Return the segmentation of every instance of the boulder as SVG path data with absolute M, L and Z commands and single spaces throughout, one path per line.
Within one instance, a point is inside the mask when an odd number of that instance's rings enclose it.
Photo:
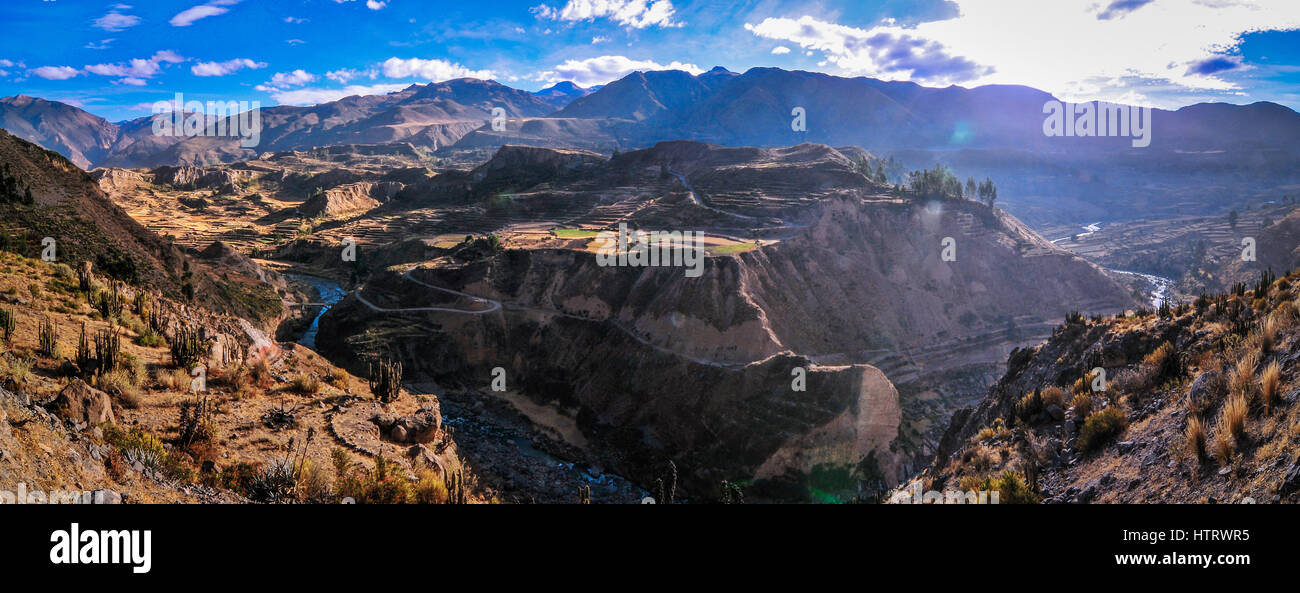
M 80 379 L 74 379 L 69 385 L 62 390 L 51 404 L 52 409 L 62 417 L 72 422 L 89 426 L 96 426 L 104 423 L 117 424 L 111 406 L 111 398 L 107 393 L 93 388 Z
M 436 438 L 441 426 L 440 407 L 435 403 L 425 405 L 411 415 L 400 417 L 387 413 L 374 414 L 370 419 L 390 441 L 401 443 L 424 443 L 432 441 Z
M 1193 404 L 1199 407 L 1205 402 L 1213 400 L 1219 394 L 1222 383 L 1220 373 L 1215 370 L 1208 370 L 1198 375 L 1190 387 L 1188 393 L 1189 398 Z

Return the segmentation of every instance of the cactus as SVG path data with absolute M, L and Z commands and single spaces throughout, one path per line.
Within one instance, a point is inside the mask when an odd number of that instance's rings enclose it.
M 101 315 L 104 319 L 108 320 L 119 319 L 124 309 L 123 298 L 120 291 L 121 283 L 114 281 L 109 290 L 98 291 L 91 300 L 91 304 Z
M 387 403 L 396 399 L 400 391 L 403 371 L 401 363 L 389 360 L 381 360 L 370 364 L 369 385 L 373 395 L 383 403 Z
M 577 489 L 579 504 L 587 505 L 591 504 L 591 495 L 590 497 L 591 490 L 589 485 L 579 485 Z
M 94 338 L 98 371 L 102 373 L 108 373 L 116 369 L 120 360 L 121 346 L 120 336 L 121 332 L 115 328 L 110 328 L 99 332 Z
M 468 504 L 468 495 L 463 475 L 460 469 L 447 474 L 445 483 L 448 493 L 448 499 L 447 504 Z
M 76 354 L 76 364 L 83 374 L 88 373 L 92 366 L 94 360 L 86 334 L 86 325 L 83 321 Z
M 52 320 L 46 315 L 41 321 L 38 327 L 39 350 L 41 354 L 47 357 L 54 357 L 57 353 L 57 338 Z
M 151 300 L 148 294 L 141 290 L 135 293 L 132 306 L 132 311 L 143 320 L 145 318 L 151 306 Z
M 180 327 L 169 343 L 173 363 L 176 367 L 191 370 L 206 360 L 209 350 L 209 345 L 200 335 L 197 329 L 189 327 Z
M 93 279 L 92 264 L 87 261 L 83 261 L 77 269 L 77 275 L 79 283 L 79 287 L 80 291 L 89 295 Z
M 10 343 L 12 338 L 12 334 L 15 330 L 16 324 L 16 315 L 12 310 L 0 309 L 0 331 L 3 331 L 3 338 L 5 343 Z

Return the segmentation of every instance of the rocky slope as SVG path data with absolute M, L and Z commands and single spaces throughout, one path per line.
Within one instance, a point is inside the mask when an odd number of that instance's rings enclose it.
M 1300 464 L 1294 449 L 1300 438 L 1300 313 L 1295 273 L 1237 294 L 1223 294 L 1152 314 L 1094 320 L 1077 319 L 1058 329 L 1046 343 L 1011 354 L 1007 373 L 976 408 L 956 413 L 933 463 L 902 491 L 1002 489 L 1004 502 L 1027 502 L 1300 502 Z M 1096 367 L 1104 370 L 1104 380 L 1096 382 Z

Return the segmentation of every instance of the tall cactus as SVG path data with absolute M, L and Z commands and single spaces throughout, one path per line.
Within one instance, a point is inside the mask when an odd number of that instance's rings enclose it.
M 447 473 L 445 483 L 448 493 L 448 504 L 468 504 L 468 494 L 463 473 L 459 470 Z
M 11 342 L 12 334 L 15 330 L 16 326 L 16 315 L 12 310 L 0 309 L 0 331 L 3 331 L 3 340 L 7 343 Z
M 38 327 L 38 333 L 39 349 L 41 354 L 47 357 L 53 358 L 57 353 L 58 348 L 57 343 L 57 335 L 55 331 L 52 319 L 46 315 L 41 321 Z
M 396 399 L 400 391 L 403 371 L 401 363 L 386 359 L 370 363 L 369 385 L 373 395 L 383 403 L 387 403 Z
M 93 279 L 92 266 L 91 262 L 83 261 L 77 269 L 77 275 L 79 283 L 79 287 L 80 291 L 89 295 Z
M 99 372 L 106 373 L 114 371 L 119 365 L 121 349 L 120 331 L 115 328 L 99 331 L 94 340 Z
M 142 290 L 137 290 L 134 296 L 132 307 L 133 313 L 142 319 L 145 318 L 152 304 L 149 295 Z
M 89 341 L 86 334 L 86 324 L 83 322 L 76 353 L 76 363 L 82 374 L 89 373 L 95 360 L 92 354 Z
M 173 364 L 179 368 L 184 368 L 191 370 L 206 360 L 209 350 L 209 345 L 201 336 L 197 329 L 190 327 L 180 327 L 169 343 Z

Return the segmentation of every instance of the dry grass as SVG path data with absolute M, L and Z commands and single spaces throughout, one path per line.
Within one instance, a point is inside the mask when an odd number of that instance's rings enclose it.
M 191 382 L 191 378 L 189 374 L 184 368 L 179 369 L 157 369 L 155 376 L 155 380 L 162 388 L 172 391 L 185 391 L 189 389 Z
M 291 390 L 302 395 L 313 395 L 319 392 L 321 388 L 321 383 L 319 379 L 310 376 L 302 375 L 295 378 L 291 386 Z
M 1271 414 L 1275 404 L 1280 403 L 1281 399 L 1281 369 L 1277 362 L 1275 361 L 1268 364 L 1260 374 L 1259 379 L 1259 391 L 1260 397 L 1267 413 Z
M 449 498 L 449 494 L 443 479 L 435 470 L 423 468 L 416 473 L 418 480 L 413 490 L 413 496 L 415 501 L 420 504 L 446 504 Z
M 1049 386 L 1041 391 L 1040 396 L 1045 407 L 1054 404 L 1065 410 L 1066 407 L 1064 390 L 1056 386 Z
M 1214 456 L 1222 466 L 1226 466 L 1230 464 L 1235 451 L 1235 447 L 1231 435 L 1221 431 L 1215 435 L 1213 451 Z
M 1199 416 L 1194 415 L 1189 417 L 1184 435 L 1184 441 L 1188 451 L 1194 455 L 1197 460 L 1205 458 L 1207 451 L 1207 437 L 1204 425 Z
M 1218 430 L 1219 434 L 1229 434 L 1237 443 L 1244 442 L 1246 435 L 1246 423 L 1248 411 L 1248 403 L 1245 395 L 1233 395 L 1223 407 L 1219 422 Z
M 1230 374 L 1229 383 L 1231 392 L 1238 395 L 1246 396 L 1252 393 L 1255 383 L 1255 370 L 1259 363 L 1260 355 L 1258 351 L 1252 350 L 1242 356 Z

